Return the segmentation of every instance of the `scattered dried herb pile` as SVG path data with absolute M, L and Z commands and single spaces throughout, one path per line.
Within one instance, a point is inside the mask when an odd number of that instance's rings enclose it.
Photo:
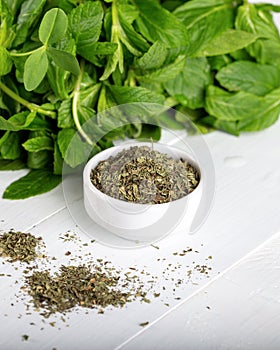
M 176 160 L 167 155 L 152 149 L 147 146 L 134 146 L 120 152 L 115 156 L 110 156 L 107 160 L 101 161 L 91 173 L 91 181 L 95 187 L 104 193 L 112 197 L 131 202 L 158 204 L 170 202 L 180 198 L 192 192 L 198 186 L 200 179 L 199 171 L 189 162 L 182 159 Z
M 61 266 L 58 272 L 52 277 L 48 271 L 36 271 L 30 276 L 26 276 L 26 287 L 27 291 L 32 297 L 32 302 L 36 308 L 45 309 L 40 313 L 47 317 L 52 314 L 58 312 L 62 313 L 76 306 L 80 306 L 88 308 L 99 308 L 99 313 L 103 313 L 103 308 L 108 306 L 121 307 L 134 298 L 135 296 L 132 291 L 132 285 L 126 282 L 121 283 L 117 274 L 113 273 L 113 269 L 103 269 L 101 263 L 98 265 L 95 264 L 93 268 L 84 265 L 74 266 Z M 130 291 L 125 291 L 128 287 Z
M 161 275 L 154 275 L 145 267 L 130 266 L 127 271 L 119 270 L 109 261 L 98 258 L 93 259 L 92 254 L 80 254 L 88 243 L 82 243 L 79 237 L 68 232 L 60 238 L 66 243 L 72 241 L 78 244 L 78 256 L 70 256 L 71 265 L 55 265 L 56 258 L 41 254 L 36 254 L 36 250 L 39 244 L 45 246 L 41 238 L 37 238 L 29 233 L 11 231 L 0 235 L 0 256 L 9 258 L 7 262 L 13 262 L 19 260 L 21 264 L 24 282 L 20 289 L 23 294 L 16 295 L 18 302 L 26 300 L 26 294 L 32 298 L 26 303 L 26 315 L 31 315 L 30 305 L 43 316 L 42 322 L 46 323 L 45 318 L 52 316 L 65 322 L 64 316 L 70 311 L 78 311 L 78 307 L 89 309 L 97 309 L 99 314 L 103 314 L 106 309 L 124 307 L 127 303 L 137 300 L 141 302 L 150 303 L 152 298 L 160 298 L 164 305 L 170 306 L 164 294 L 166 290 L 172 293 L 174 300 L 179 300 L 183 297 L 179 294 L 182 287 L 189 283 L 196 284 L 197 279 L 210 278 L 212 270 L 208 263 L 212 256 L 208 256 L 203 265 L 197 264 L 194 259 L 191 264 L 177 261 L 172 263 L 165 258 L 158 258 L 157 262 L 163 266 Z M 187 247 L 180 252 L 174 252 L 171 256 L 177 256 L 183 259 L 185 255 L 200 252 Z M 11 277 L 11 274 L 0 274 L 0 277 Z M 163 285 L 159 282 L 163 279 L 167 284 Z M 54 328 L 55 322 L 48 322 Z M 26 262 L 31 262 L 27 267 Z M 35 325 L 32 321 L 29 325 Z M 52 273 L 54 267 L 56 272 Z M 18 318 L 22 317 L 21 313 Z
M 17 261 L 26 262 L 28 263 L 36 259 L 37 255 L 37 249 L 42 240 L 41 236 L 38 238 L 29 233 L 27 233 L 10 231 L 0 235 L 0 254 L 2 257 L 6 257 L 12 262 Z

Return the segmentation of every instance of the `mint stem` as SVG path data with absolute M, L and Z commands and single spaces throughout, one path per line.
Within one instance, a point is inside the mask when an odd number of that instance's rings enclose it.
M 0 89 L 10 97 L 21 104 L 22 105 L 26 107 L 31 111 L 35 111 L 42 114 L 50 117 L 53 118 L 56 116 L 56 113 L 52 111 L 46 110 L 35 104 L 28 101 L 24 99 L 20 96 L 10 89 L 4 84 L 0 81 Z
M 43 50 L 45 48 L 44 44 L 43 46 L 41 46 L 38 48 L 31 51 L 25 52 L 20 53 L 11 51 L 10 53 L 9 51 L 10 56 L 17 57 L 27 56 L 33 53 Z
M 81 60 L 80 67 L 80 72 L 73 92 L 72 109 L 73 119 L 77 129 L 79 133 L 85 140 L 89 145 L 93 145 L 94 144 L 87 134 L 83 130 L 79 120 L 78 113 L 78 107 L 80 92 L 80 86 L 84 69 L 84 64 L 85 66 L 84 60 Z

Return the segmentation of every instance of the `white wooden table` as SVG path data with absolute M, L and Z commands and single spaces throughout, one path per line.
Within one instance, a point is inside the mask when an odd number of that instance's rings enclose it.
M 160 297 L 151 299 L 151 303 L 131 302 L 121 309 L 107 309 L 104 314 L 98 314 L 96 309 L 87 314 L 85 309 L 79 308 L 68 314 L 64 323 L 56 315 L 44 322 L 38 312 L 31 310 L 27 315 L 25 304 L 30 298 L 20 291 L 23 267 L 18 264 L 1 264 L 1 272 L 12 277 L 0 277 L 0 350 L 36 349 L 81 350 L 107 349 L 280 349 L 280 213 L 280 121 L 270 128 L 262 132 L 242 135 L 238 138 L 217 132 L 204 136 L 212 156 L 216 173 L 216 193 L 214 205 L 206 222 L 196 234 L 190 236 L 181 230 L 157 243 L 158 249 L 152 246 L 135 249 L 119 249 L 96 243 L 91 243 L 89 237 L 77 227 L 66 207 L 61 186 L 49 193 L 22 201 L 0 200 L 0 229 L 4 231 L 12 228 L 43 237 L 48 255 L 57 257 L 56 266 L 72 263 L 70 258 L 81 255 L 86 259 L 88 252 L 95 258 L 104 258 L 125 271 L 131 266 L 150 272 L 157 280 L 154 290 L 161 293 Z M 24 174 L 25 170 L 17 172 L 0 172 L 0 193 L 10 183 Z M 195 273 L 187 279 L 188 266 L 193 266 L 197 264 L 206 264 L 212 268 L 208 278 L 203 274 Z M 68 230 L 78 236 L 80 241 L 64 242 L 61 238 Z M 192 252 L 183 256 L 173 254 L 189 246 L 200 253 Z M 242 157 L 243 161 L 237 164 L 227 161 L 233 157 Z M 183 283 L 175 288 L 175 281 L 182 278 Z M 21 340 L 24 334 L 30 335 L 28 341 Z M 138 324 L 149 321 L 148 326 L 142 327 Z M 67 249 L 72 252 L 71 257 L 65 256 Z M 172 272 L 172 267 L 179 265 L 179 269 Z M 49 322 L 55 322 L 55 327 L 50 326 Z
M 25 304 L 30 298 L 20 291 L 23 281 L 22 272 L 24 268 L 19 264 L 0 263 L 0 273 L 8 275 L 0 278 L 0 350 L 41 349 L 74 350 L 104 350 L 193 349 L 206 350 L 215 349 L 280 350 L 280 137 L 280 122 L 263 132 L 242 135 L 238 138 L 217 132 L 204 136 L 212 156 L 216 174 L 216 194 L 213 208 L 204 225 L 194 236 L 181 231 L 164 239 L 157 243 L 158 249 L 152 246 L 136 249 L 116 249 L 91 241 L 72 219 L 66 206 L 61 186 L 47 194 L 22 201 L 0 200 L 0 232 L 12 229 L 30 232 L 45 239 L 47 254 L 58 257 L 52 269 L 62 264 L 71 264 L 71 258 L 82 256 L 86 261 L 89 252 L 94 259 L 103 258 L 125 271 L 131 266 L 147 271 L 157 278 L 154 289 L 161 293 L 160 297 L 151 299 L 151 304 L 134 302 L 121 309 L 109 309 L 103 314 L 78 308 L 68 314 L 64 323 L 58 315 L 42 321 L 42 316 L 31 308 L 27 313 Z M 0 172 L 0 195 L 8 184 L 25 174 L 25 170 L 17 172 Z M 192 263 L 211 266 L 209 277 L 199 273 L 194 273 L 187 279 L 188 266 L 194 267 Z M 69 231 L 80 239 L 73 242 L 64 242 L 61 238 Z M 181 256 L 172 254 L 189 246 L 198 251 Z M 175 287 L 177 279 L 182 279 L 183 283 Z M 24 334 L 29 336 L 28 342 L 21 339 Z M 143 322 L 150 322 L 146 327 L 139 326 Z M 235 157 L 242 161 L 235 163 L 231 161 Z M 70 257 L 64 255 L 69 249 L 72 253 Z M 147 284 L 150 276 L 143 276 Z M 50 322 L 55 322 L 55 327 L 50 326 Z M 171 271 L 179 265 L 176 271 Z

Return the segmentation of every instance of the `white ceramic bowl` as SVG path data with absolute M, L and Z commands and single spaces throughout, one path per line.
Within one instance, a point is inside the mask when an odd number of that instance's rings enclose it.
M 111 232 L 125 239 L 147 242 L 152 242 L 161 238 L 172 232 L 179 223 L 188 232 L 199 205 L 202 196 L 203 172 L 190 155 L 185 152 L 167 145 L 156 143 L 152 146 L 154 150 L 167 154 L 173 158 L 178 159 L 182 158 L 191 162 L 200 172 L 200 182 L 195 190 L 188 195 L 177 200 L 161 204 L 139 204 L 125 201 L 113 198 L 101 192 L 91 183 L 90 176 L 91 170 L 95 168 L 99 162 L 117 154 L 118 153 L 133 146 L 151 146 L 151 143 L 143 142 L 132 142 L 123 145 L 112 147 L 97 154 L 89 160 L 84 169 L 83 176 L 84 198 L 84 205 L 87 213 L 94 221 Z

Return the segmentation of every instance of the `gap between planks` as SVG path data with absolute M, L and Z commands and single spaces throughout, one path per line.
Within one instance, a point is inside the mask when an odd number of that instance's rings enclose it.
M 66 205 L 62 207 L 51 213 L 47 216 L 43 218 L 31 226 L 26 229 L 26 231 L 28 231 L 34 228 L 40 224 L 46 221 L 51 218 L 55 215 L 66 209 L 67 209 Z

